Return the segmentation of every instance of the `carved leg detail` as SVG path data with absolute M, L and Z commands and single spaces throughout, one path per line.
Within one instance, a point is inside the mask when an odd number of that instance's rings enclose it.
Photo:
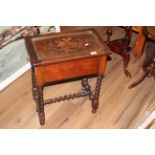
M 35 101 L 36 97 L 35 99 L 37 89 L 36 88 L 36 84 L 35 75 L 35 71 L 33 65 L 31 69 L 32 79 L 32 90 L 33 98 Z
M 89 93 L 89 99 L 92 100 L 93 98 L 93 94 L 91 90 L 91 86 L 89 85 L 88 80 L 87 78 L 83 78 L 81 83 L 83 87 L 83 89 Z
M 44 106 L 43 93 L 43 87 L 39 87 L 38 90 L 38 98 L 39 98 L 38 102 L 39 100 L 38 105 L 38 113 L 39 117 L 40 125 L 44 125 L 45 123 L 45 119 Z
M 38 104 L 39 100 L 38 95 L 39 97 L 38 92 L 38 88 L 36 86 L 35 73 L 35 72 L 33 65 L 31 69 L 32 79 L 32 90 L 33 98 L 36 103 L 36 110 L 38 113 Z
M 38 113 L 39 109 L 39 97 L 38 88 L 33 88 L 33 97 L 35 101 L 36 105 L 36 110 Z
M 96 87 L 92 102 L 92 112 L 95 113 L 98 108 L 99 104 L 99 99 L 101 84 L 103 76 L 102 77 L 101 75 L 97 77 Z
M 122 55 L 123 57 L 124 69 L 124 73 L 125 73 L 127 77 L 131 77 L 131 73 L 129 72 L 127 68 L 128 66 L 128 64 L 130 60 L 130 54 L 128 52 L 124 52 Z

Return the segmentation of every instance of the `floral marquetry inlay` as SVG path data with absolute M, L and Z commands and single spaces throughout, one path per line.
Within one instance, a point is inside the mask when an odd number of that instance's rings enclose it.
M 72 33 L 64 33 L 62 34 L 58 33 L 50 35 L 44 35 L 39 37 L 33 38 L 33 45 L 34 49 L 36 52 L 36 56 L 39 61 L 46 61 L 52 60 L 53 62 L 62 60 L 66 60 L 71 58 L 75 59 L 80 58 L 86 56 L 91 56 L 93 52 L 95 55 L 103 53 L 104 51 L 103 47 L 101 43 L 98 39 L 96 35 L 91 31 L 87 30 L 88 31 L 83 31 L 79 32 L 79 31 Z
M 89 98 L 92 105 L 92 112 L 95 113 L 99 105 L 99 98 L 101 83 L 104 73 L 106 62 L 107 54 L 107 50 L 104 50 L 105 43 L 95 29 L 88 30 L 82 30 L 67 32 L 56 33 L 52 34 L 26 38 L 26 46 L 28 50 L 29 55 L 32 66 L 32 78 L 33 86 L 32 84 L 33 97 L 36 102 L 37 107 L 37 111 L 39 116 L 40 125 L 45 125 L 45 116 L 44 107 L 45 105 L 68 100 L 76 98 L 83 97 L 87 96 Z M 48 99 L 44 100 L 44 90 L 43 92 L 44 87 L 62 83 L 70 82 L 75 80 L 79 80 L 79 77 L 83 79 L 81 84 L 82 86 L 81 90 L 77 93 L 72 93 L 62 96 Z M 89 84 L 88 78 L 93 76 L 97 76 L 97 80 L 95 89 L 93 90 Z
M 89 47 L 90 43 L 90 39 L 86 38 L 76 38 L 72 37 L 68 36 L 70 37 L 65 37 L 53 39 L 45 42 L 38 43 L 37 48 L 37 50 L 39 50 L 47 54 L 51 51 L 52 53 L 52 51 L 63 52 L 71 52 L 84 49 Z M 46 45 L 46 46 L 43 45 L 47 44 Z
M 80 39 L 82 38 L 74 39 L 71 37 L 65 37 L 67 38 L 63 38 L 60 40 L 56 40 L 55 43 L 58 48 L 62 48 L 63 50 L 67 52 L 68 51 L 74 50 L 77 49 L 85 48 L 90 45 L 89 44 L 89 43 L 87 39 L 82 39 L 84 40 Z

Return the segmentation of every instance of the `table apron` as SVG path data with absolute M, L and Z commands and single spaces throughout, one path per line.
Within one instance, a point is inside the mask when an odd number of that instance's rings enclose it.
M 100 61 L 106 61 L 106 55 L 104 55 L 102 56 L 89 58 L 76 60 L 65 62 L 61 63 L 42 66 L 35 67 L 36 84 L 39 86 L 43 86 L 46 83 L 50 82 L 54 82 L 68 79 L 91 75 L 98 74 L 102 72 L 104 72 L 105 64 L 106 63 Z M 101 72 L 100 65 L 101 63 L 103 67 L 101 68 L 103 68 Z M 104 63 L 104 66 L 103 64 Z

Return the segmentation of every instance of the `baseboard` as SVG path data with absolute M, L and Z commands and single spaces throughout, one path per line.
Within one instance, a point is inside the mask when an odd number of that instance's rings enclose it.
M 17 71 L 11 75 L 11 76 L 6 79 L 1 83 L 0 84 L 0 91 L 4 89 L 6 87 L 11 83 L 14 81 L 23 74 L 30 69 L 31 66 L 30 63 L 28 63 L 22 67 Z M 55 30 L 56 32 L 60 32 L 61 31 L 60 26 L 55 26 Z
M 0 91 L 4 89 L 6 87 L 11 83 L 14 81 L 23 74 L 30 69 L 31 66 L 30 63 L 28 63 L 22 67 L 17 71 L 14 73 L 9 77 L 1 83 L 0 84 Z M 61 31 L 60 26 L 55 26 L 55 30 L 56 32 L 60 32 Z
M 28 63 L 22 67 L 17 71 L 10 76 L 1 83 L 0 84 L 0 91 L 4 89 L 6 87 L 11 83 L 14 81 L 27 71 L 31 68 L 31 67 L 30 63 Z

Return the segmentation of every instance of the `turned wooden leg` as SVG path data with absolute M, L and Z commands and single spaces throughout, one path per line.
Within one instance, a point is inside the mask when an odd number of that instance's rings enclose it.
M 38 101 L 39 103 L 38 95 L 39 97 L 38 93 L 38 89 L 36 85 L 35 75 L 35 71 L 33 66 L 31 67 L 32 81 L 32 90 L 33 98 L 36 104 L 36 110 L 38 113 Z
M 38 113 L 39 109 L 39 98 L 38 89 L 37 88 L 33 88 L 32 92 L 33 90 L 33 97 L 36 104 L 36 110 Z
M 81 83 L 84 90 L 88 92 L 89 94 L 89 99 L 92 100 L 93 98 L 93 94 L 91 90 L 91 86 L 89 85 L 88 80 L 87 78 L 83 78 Z
M 99 99 L 101 84 L 103 76 L 99 75 L 97 78 L 96 87 L 92 102 L 92 112 L 95 113 L 98 108 L 99 104 Z
M 35 71 L 33 66 L 31 67 L 31 71 L 32 77 L 31 75 L 32 79 L 32 90 L 33 98 L 36 102 L 36 97 L 35 99 L 37 89 L 36 88 L 35 74 Z
M 125 73 L 127 77 L 131 77 L 131 73 L 129 72 L 127 68 L 130 60 L 130 54 L 127 52 L 123 52 L 122 56 L 123 56 L 124 69 L 124 73 Z
M 38 87 L 38 113 L 39 117 L 40 125 L 44 125 L 45 123 L 45 119 L 44 106 L 43 93 L 43 87 Z

